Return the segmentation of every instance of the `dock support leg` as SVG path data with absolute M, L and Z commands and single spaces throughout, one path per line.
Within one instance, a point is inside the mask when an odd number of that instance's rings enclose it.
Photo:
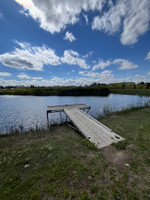
M 48 111 L 47 113 L 47 123 L 49 127 L 49 122 Z
M 60 112 L 61 124 L 62 122 L 62 112 Z
M 90 109 L 91 108 L 89 108 L 86 113 L 88 113 Z

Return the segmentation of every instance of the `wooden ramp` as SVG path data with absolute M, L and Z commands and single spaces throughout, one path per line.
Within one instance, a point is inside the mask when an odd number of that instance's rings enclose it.
M 68 105 L 62 106 L 48 107 L 47 113 L 52 112 L 59 112 L 63 111 L 66 115 L 72 122 L 82 135 L 91 142 L 95 144 L 98 148 L 101 148 L 109 145 L 113 143 L 114 142 L 118 143 L 117 142 L 122 140 L 124 139 L 115 133 L 110 129 L 87 114 L 80 109 L 86 109 L 90 108 L 90 107 L 84 104 L 78 104 L 80 105 L 75 104 L 77 105 Z

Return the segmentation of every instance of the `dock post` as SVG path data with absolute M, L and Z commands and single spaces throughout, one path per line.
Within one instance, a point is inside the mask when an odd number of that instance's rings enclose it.
M 62 124 L 62 112 L 60 110 L 60 114 L 61 122 Z
M 47 112 L 47 121 L 49 127 L 49 122 L 48 111 Z

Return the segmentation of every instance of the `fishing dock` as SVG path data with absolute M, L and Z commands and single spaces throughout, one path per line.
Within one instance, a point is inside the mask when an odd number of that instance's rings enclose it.
M 89 108 L 91 107 L 85 104 L 74 104 L 72 105 L 66 105 L 60 106 L 62 105 L 54 106 L 48 106 L 47 109 L 47 120 L 49 120 L 49 113 L 60 112 L 60 116 L 63 111 L 66 115 L 66 121 L 68 117 L 70 120 L 83 137 L 87 139 L 91 142 L 95 144 L 98 148 L 101 148 L 109 145 L 115 142 L 116 144 L 118 141 L 125 140 L 110 129 L 92 117 L 83 111 L 91 109 Z

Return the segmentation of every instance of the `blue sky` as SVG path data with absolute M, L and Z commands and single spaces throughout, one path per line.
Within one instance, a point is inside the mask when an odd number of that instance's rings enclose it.
M 79 85 L 90 84 L 94 82 L 99 83 L 129 82 L 130 81 L 139 82 L 143 81 L 150 82 L 150 0 L 119 0 L 115 1 L 111 0 L 30 0 L 6 0 L 0 2 L 0 85 L 37 85 L 41 86 L 64 85 Z

